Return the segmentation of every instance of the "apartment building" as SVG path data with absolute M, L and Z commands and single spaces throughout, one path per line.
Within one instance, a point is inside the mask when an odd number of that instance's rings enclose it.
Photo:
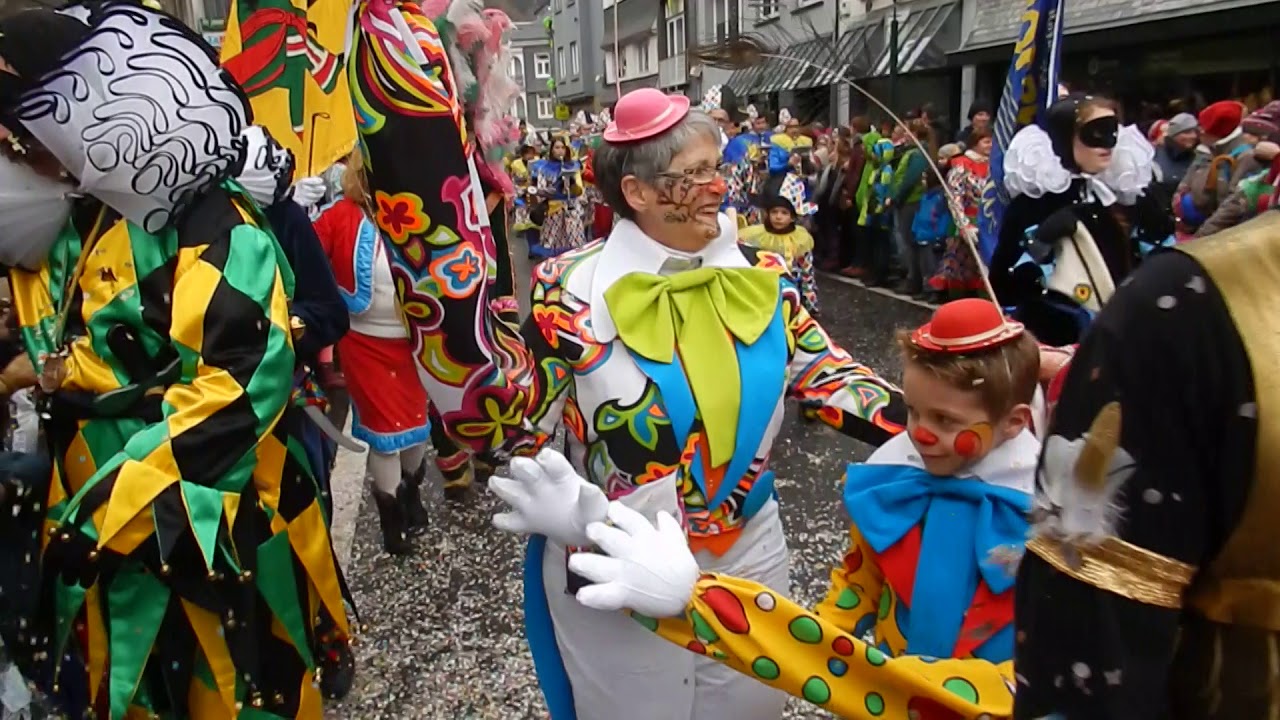
M 509 70 L 511 76 L 521 87 L 523 92 L 513 102 L 511 114 L 523 120 L 533 129 L 542 129 L 558 125 L 554 117 L 555 94 L 552 86 L 553 78 L 553 56 L 550 30 L 540 21 L 517 22 L 510 36 L 512 60 Z
M 605 79 L 601 45 L 603 36 L 604 12 L 601 0 L 552 0 L 543 17 L 550 19 L 551 33 L 552 72 L 555 83 L 555 100 L 568 106 L 573 115 L 582 110 L 594 113 L 598 108 L 596 98 L 598 89 Z

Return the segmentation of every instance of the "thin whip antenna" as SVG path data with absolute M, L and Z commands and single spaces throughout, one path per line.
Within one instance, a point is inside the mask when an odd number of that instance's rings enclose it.
M 959 234 L 968 248 L 977 266 L 984 290 L 993 304 L 1004 314 L 991 283 L 988 269 L 979 253 L 975 239 L 977 229 L 962 211 L 959 200 L 947 185 L 946 178 L 938 167 L 932 154 L 896 113 L 873 94 L 848 77 L 839 66 L 839 53 L 838 42 L 836 49 L 836 67 L 830 67 L 782 53 L 764 45 L 759 35 L 744 35 L 738 38 L 692 50 L 692 54 L 711 66 L 732 69 L 748 67 L 766 59 L 775 59 L 803 67 L 826 72 L 835 80 L 845 83 L 887 114 L 893 121 L 903 128 L 909 139 L 923 155 L 929 168 L 940 181 L 949 212 L 955 222 Z
M 947 184 L 946 179 L 929 150 L 914 134 L 906 123 L 884 103 L 860 85 L 839 72 L 840 68 L 835 68 L 836 78 L 854 89 L 887 114 L 895 123 L 903 128 L 911 142 L 919 149 L 934 174 L 941 182 L 944 194 L 948 201 L 947 205 L 961 237 L 967 245 L 976 264 L 985 290 L 989 298 L 1000 310 L 1003 318 L 1003 308 L 998 301 L 990 280 L 988 269 L 978 251 L 974 237 L 978 230 L 964 214 L 959 201 L 951 191 Z M 758 57 L 779 60 L 823 70 L 833 70 L 807 60 L 773 52 L 761 52 Z

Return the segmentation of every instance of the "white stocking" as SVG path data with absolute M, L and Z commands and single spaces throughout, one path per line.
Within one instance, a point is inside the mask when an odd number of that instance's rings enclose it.
M 426 453 L 426 446 L 424 442 L 407 448 L 402 449 L 399 454 L 401 467 L 405 474 L 411 475 L 417 471 L 422 463 Z
M 399 453 L 382 453 L 370 451 L 368 458 L 368 469 L 373 478 L 375 488 L 384 493 L 394 495 L 401 481 L 401 469 Z

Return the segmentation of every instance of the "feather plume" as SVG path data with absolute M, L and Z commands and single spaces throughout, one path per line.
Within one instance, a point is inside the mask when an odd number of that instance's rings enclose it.
M 1117 449 L 1120 443 L 1121 421 L 1121 407 L 1118 402 L 1112 401 L 1104 406 L 1095 417 L 1084 439 L 1084 445 L 1075 463 L 1074 472 L 1075 478 L 1083 486 L 1098 492 L 1104 487 Z

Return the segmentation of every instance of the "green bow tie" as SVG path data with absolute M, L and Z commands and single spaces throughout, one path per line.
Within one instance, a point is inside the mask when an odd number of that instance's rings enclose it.
M 779 277 L 776 271 L 754 268 L 700 268 L 666 276 L 635 272 L 624 276 L 605 292 L 605 300 L 620 338 L 629 349 L 654 362 L 670 363 L 678 351 L 702 421 L 710 450 L 712 467 L 722 467 L 733 454 L 740 402 L 740 382 L 733 338 L 749 346 L 761 337 L 778 309 Z

